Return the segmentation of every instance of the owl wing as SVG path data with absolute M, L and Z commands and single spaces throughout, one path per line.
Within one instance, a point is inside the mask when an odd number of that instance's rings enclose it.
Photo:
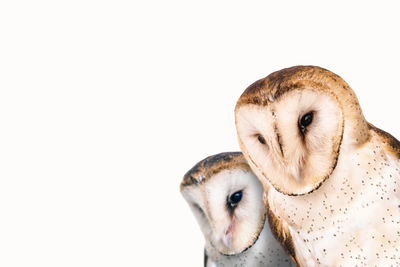
M 204 249 L 204 267 L 217 267 L 217 266 L 208 256 L 206 249 Z
M 267 213 L 268 219 L 271 231 L 276 239 L 277 239 L 288 254 L 293 261 L 297 266 L 303 266 L 299 263 L 301 262 L 302 255 L 297 255 L 293 239 L 287 224 L 283 219 L 278 219 L 278 217 L 270 208 L 268 201 L 265 201 L 265 205 Z
M 383 143 L 386 144 L 386 148 L 389 152 L 393 154 L 399 159 L 400 159 L 400 142 L 394 137 L 388 133 L 376 127 L 370 123 L 368 123 L 368 125 L 371 131 L 375 131 L 374 132 L 379 135 Z

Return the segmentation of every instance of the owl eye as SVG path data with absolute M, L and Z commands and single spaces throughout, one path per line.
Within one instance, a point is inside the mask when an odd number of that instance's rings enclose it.
M 304 131 L 308 125 L 309 126 L 312 122 L 313 118 L 313 112 L 309 112 L 302 116 L 299 122 L 299 127 L 302 132 L 304 132 Z
M 239 202 L 241 201 L 242 197 L 242 191 L 238 191 L 234 193 L 228 198 L 228 205 L 231 209 L 232 208 L 236 207 Z
M 259 142 L 264 145 L 266 144 L 266 141 L 264 137 L 259 134 L 256 135 Z

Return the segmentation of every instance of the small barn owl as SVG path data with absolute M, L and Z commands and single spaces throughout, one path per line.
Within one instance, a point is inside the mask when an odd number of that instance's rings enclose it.
M 201 161 L 186 173 L 181 184 L 181 193 L 189 205 L 197 220 L 206 240 L 205 249 L 205 260 L 204 265 L 209 267 L 214 266 L 294 266 L 293 262 L 277 240 L 273 236 L 266 219 L 263 201 L 263 188 L 257 178 L 251 171 L 241 152 L 230 152 L 211 156 Z
M 300 266 L 400 266 L 400 143 L 391 135 L 375 127 L 366 121 L 354 92 L 344 80 L 332 72 L 318 67 L 308 66 L 298 66 L 278 71 L 250 85 L 238 100 L 235 110 L 236 125 L 240 147 L 251 167 L 266 189 L 265 205 L 274 223 L 270 225 Z

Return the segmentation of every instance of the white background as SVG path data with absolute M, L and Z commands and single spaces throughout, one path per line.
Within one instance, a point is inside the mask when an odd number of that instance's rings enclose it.
M 292 1 L 189 1 L 21 1 L 0 1 L 0 266 L 202 266 L 203 239 L 195 220 L 179 192 L 179 184 L 185 172 L 206 156 L 220 152 L 238 150 L 233 113 L 235 103 L 245 88 L 256 80 L 282 68 L 300 64 L 318 65 L 334 71 L 345 79 L 355 91 L 368 121 L 400 138 L 398 120 L 399 100 L 400 24 L 399 7 L 394 1 Z

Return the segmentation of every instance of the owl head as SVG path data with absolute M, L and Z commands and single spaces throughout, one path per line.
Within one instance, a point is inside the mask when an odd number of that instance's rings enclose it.
M 220 253 L 226 255 L 232 255 L 240 253 L 250 247 L 255 243 L 263 228 L 265 220 L 265 214 L 263 200 L 263 188 L 257 178 L 252 172 L 241 152 L 231 152 L 229 153 L 223 153 L 208 157 L 198 163 L 186 173 L 180 187 L 183 196 L 189 205 L 197 220 L 207 242 Z
M 251 167 L 265 187 L 272 185 L 279 192 L 290 195 L 300 195 L 308 193 L 318 188 L 330 175 L 334 170 L 338 161 L 341 147 L 359 146 L 369 138 L 368 131 L 368 125 L 364 118 L 356 96 L 352 90 L 344 80 L 335 74 L 319 67 L 309 66 L 296 66 L 275 72 L 263 79 L 257 81 L 248 87 L 238 100 L 235 110 L 235 121 L 240 146 Z

